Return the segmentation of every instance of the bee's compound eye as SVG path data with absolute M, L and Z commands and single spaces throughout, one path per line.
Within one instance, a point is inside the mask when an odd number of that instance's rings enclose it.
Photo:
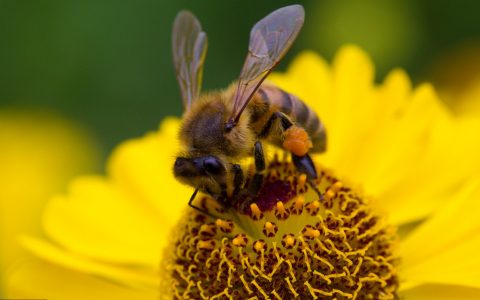
M 203 166 L 205 171 L 210 174 L 214 175 L 221 174 L 224 170 L 224 168 L 220 161 L 217 158 L 213 157 L 206 157 L 203 161 Z

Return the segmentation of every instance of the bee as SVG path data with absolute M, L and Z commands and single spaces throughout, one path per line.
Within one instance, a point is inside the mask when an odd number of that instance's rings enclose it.
M 274 11 L 254 25 L 251 31 L 247 56 L 238 80 L 222 91 L 200 94 L 204 62 L 207 49 L 207 38 L 195 16 L 187 11 L 180 11 L 175 20 L 173 30 L 173 58 L 177 77 L 185 110 L 179 136 L 185 151 L 176 158 L 173 169 L 175 177 L 180 181 L 194 187 L 195 191 L 189 202 L 190 206 L 204 213 L 208 213 L 192 204 L 198 190 L 210 195 L 227 208 L 231 207 L 236 195 L 241 191 L 245 190 L 254 197 L 261 188 L 266 165 L 262 142 L 267 142 L 277 146 L 291 153 L 293 163 L 298 171 L 307 175 L 309 181 L 317 178 L 316 170 L 309 153 L 326 151 L 326 131 L 315 112 L 297 97 L 272 84 L 263 81 L 281 60 L 296 38 L 304 22 L 304 8 L 299 5 L 290 5 Z M 255 173 L 246 186 L 244 173 L 239 163 L 242 159 L 254 156 Z

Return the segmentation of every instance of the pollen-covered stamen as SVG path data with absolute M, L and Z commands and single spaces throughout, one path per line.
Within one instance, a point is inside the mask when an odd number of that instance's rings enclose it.
M 172 282 L 173 293 L 177 299 L 248 299 L 252 298 L 267 299 L 395 299 L 398 283 L 396 270 L 397 260 L 394 252 L 396 239 L 394 230 L 385 224 L 382 218 L 360 197 L 338 180 L 324 171 L 318 170 L 319 178 L 315 183 L 317 188 L 322 194 L 320 198 L 308 184 L 305 176 L 297 173 L 292 163 L 275 160 L 268 166 L 265 176 L 265 183 L 258 196 L 249 206 L 246 212 L 234 209 L 222 213 L 211 199 L 201 200 L 209 212 L 217 212 L 219 218 L 214 220 L 193 210 L 188 212 L 174 246 L 175 251 L 167 255 Z
M 233 238 L 232 243 L 234 246 L 241 247 L 245 247 L 247 245 L 248 241 L 248 239 L 246 235 L 244 234 L 240 234 Z
M 266 221 L 263 227 L 263 234 L 267 237 L 274 237 L 276 234 L 278 230 L 278 228 L 276 224 L 274 223 Z
M 226 233 L 230 233 L 233 231 L 234 225 L 232 221 L 231 220 L 227 220 L 217 219 L 215 222 L 216 226 L 223 232 Z
M 296 242 L 295 237 L 293 234 L 285 234 L 282 239 L 282 246 L 287 249 L 291 249 L 295 246 Z
M 252 218 L 252 219 L 256 221 L 261 219 L 264 216 L 262 211 L 260 209 L 256 203 L 252 203 L 250 206 L 250 215 Z
M 302 213 L 303 211 L 305 200 L 303 196 L 302 195 L 298 195 L 292 202 L 292 204 L 290 210 L 292 213 L 298 215 Z
M 253 245 L 252 250 L 258 254 L 259 253 L 262 251 L 265 251 L 267 248 L 267 246 L 264 240 L 258 240 L 253 243 Z
M 318 200 L 314 200 L 306 205 L 305 206 L 306 209 L 308 214 L 309 214 L 312 216 L 313 216 L 317 215 L 319 211 L 321 206 L 319 201 Z
M 284 220 L 288 218 L 290 213 L 289 213 L 288 209 L 284 206 L 283 202 L 279 201 L 276 204 L 276 205 L 274 213 L 276 218 L 280 220 Z

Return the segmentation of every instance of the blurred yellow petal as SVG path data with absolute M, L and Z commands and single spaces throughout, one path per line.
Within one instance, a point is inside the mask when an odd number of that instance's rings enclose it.
M 81 177 L 72 182 L 68 190 L 68 196 L 59 196 L 52 199 L 47 205 L 43 220 L 46 235 L 55 242 L 70 251 L 97 259 L 112 262 L 123 262 L 130 264 L 146 265 L 156 267 L 159 263 L 161 249 L 165 246 L 165 228 L 160 218 L 156 218 L 149 207 L 139 198 L 131 197 L 123 192 L 116 186 L 104 178 L 91 176 L 92 177 Z
M 455 196 L 455 201 L 451 201 L 404 239 L 401 244 L 402 272 L 404 279 L 416 284 L 423 283 L 438 283 L 469 286 L 480 288 L 480 258 L 477 253 L 480 246 L 480 219 L 477 214 L 480 209 L 480 182 L 476 182 L 467 186 Z
M 90 135 L 76 124 L 52 112 L 29 110 L 1 109 L 0 114 L 0 242 L 2 246 L 0 253 L 0 267 L 7 268 L 23 257 L 24 253 L 17 243 L 17 236 L 21 234 L 37 234 L 41 232 L 40 220 L 41 212 L 46 201 L 51 194 L 63 190 L 66 183 L 71 177 L 84 172 L 91 172 L 99 167 L 99 152 L 98 147 Z
M 478 77 L 473 80 L 469 88 L 463 91 L 461 95 L 454 99 L 455 103 L 454 104 L 457 111 L 463 114 L 476 116 L 477 118 L 480 114 L 480 74 L 478 74 Z
M 335 170 L 337 174 L 375 199 L 382 199 L 376 203 L 379 208 L 389 213 L 391 223 L 400 224 L 421 219 L 434 211 L 438 205 L 453 198 L 456 187 L 480 167 L 480 161 L 475 159 L 480 150 L 480 141 L 469 138 L 473 132 L 480 130 L 480 122 L 468 121 L 463 118 L 454 117 L 440 100 L 431 85 L 425 84 L 413 89 L 408 77 L 402 70 L 396 70 L 389 74 L 382 85 L 376 87 L 373 83 L 374 72 L 371 60 L 360 48 L 350 45 L 340 49 L 330 70 L 323 60 L 310 51 L 299 56 L 285 74 L 273 74 L 271 80 L 304 99 L 316 109 L 327 130 L 327 152 L 319 158 L 321 163 Z
M 480 160 L 476 159 L 477 155 L 480 151 L 480 140 L 468 137 L 475 135 L 480 129 L 480 120 L 442 118 L 435 124 L 434 129 L 424 138 L 428 140 L 428 146 L 425 145 L 423 153 L 417 153 L 417 158 L 421 158 L 420 162 L 410 167 L 404 177 L 391 189 L 378 194 L 378 198 L 389 199 L 381 204 L 392 213 L 392 221 L 396 223 L 404 223 L 425 217 L 440 205 L 456 198 L 456 191 L 471 178 L 477 174 L 480 167 Z M 416 193 L 411 193 L 411 189 L 415 189 Z M 405 189 L 406 185 L 410 189 Z
M 421 262 L 414 265 L 405 265 L 402 274 L 409 281 L 415 283 L 431 283 L 459 285 L 473 287 L 480 289 L 480 259 L 478 255 L 478 250 L 480 247 L 480 233 L 474 237 L 465 239 L 461 241 L 456 245 L 448 249 L 440 251 L 431 257 Z M 418 248 L 425 247 L 428 243 L 425 242 L 417 245 Z M 432 237 L 434 240 L 436 237 Z
M 332 112 L 335 116 L 327 128 L 329 134 L 327 158 L 327 162 L 343 173 L 344 168 L 351 164 L 355 156 L 351 155 L 351 145 L 361 141 L 363 132 L 372 128 L 375 124 L 375 120 L 373 117 L 372 105 L 379 104 L 373 93 L 373 84 L 374 72 L 373 65 L 369 57 L 362 50 L 355 46 L 345 46 L 340 49 L 336 55 L 332 66 L 333 74 L 333 82 L 332 82 L 334 93 L 332 99 L 327 99 L 333 103 L 334 107 Z
M 478 116 L 480 113 L 480 41 L 472 39 L 458 43 L 434 59 L 430 69 L 429 76 L 435 84 L 446 103 L 450 105 L 455 112 L 466 114 L 474 114 Z
M 125 300 L 135 299 L 138 300 L 154 300 L 159 298 L 158 291 L 150 289 L 132 289 L 99 277 L 95 277 L 72 269 L 60 267 L 47 262 L 32 258 L 19 264 L 8 278 L 7 286 L 11 287 L 5 297 L 12 299 L 38 299 L 61 300 L 102 300 L 106 299 Z
M 136 288 L 147 288 L 155 290 L 158 288 L 157 270 L 152 267 L 148 267 L 132 265 L 128 265 L 128 261 L 124 265 L 118 264 L 110 264 L 99 261 L 67 251 L 50 243 L 34 238 L 24 237 L 21 242 L 25 247 L 40 257 L 53 262 L 58 265 L 93 275 L 106 278 Z
M 141 139 L 129 141 L 119 146 L 113 154 L 108 165 L 108 172 L 114 184 L 120 188 L 128 195 L 137 199 L 141 199 L 145 209 L 165 227 L 168 228 L 175 224 L 181 210 L 184 206 L 185 201 L 171 201 L 165 199 L 189 199 L 192 193 L 191 189 L 181 185 L 172 175 L 172 168 L 176 153 L 179 149 L 177 139 L 179 124 L 179 119 L 169 118 L 164 120 L 158 133 L 151 133 Z
M 62 266 L 103 277 L 137 287 L 147 285 L 154 286 L 158 284 L 157 272 L 162 258 L 162 252 L 169 240 L 170 230 L 178 218 L 192 192 L 190 188 L 184 187 L 172 178 L 171 171 L 174 156 L 178 150 L 176 139 L 179 123 L 178 119 L 168 119 L 163 122 L 159 132 L 147 134 L 144 138 L 127 141 L 117 148 L 108 163 L 108 176 L 83 176 L 76 179 L 69 185 L 66 195 L 54 196 L 46 207 L 43 219 L 44 232 L 51 242 L 28 238 L 24 238 L 24 245 L 38 256 Z M 184 194 L 183 201 L 168 201 L 165 197 L 170 195 L 173 200 Z
M 395 173 L 388 172 L 392 163 L 396 161 L 402 161 L 402 153 L 396 150 L 398 146 L 398 135 L 404 128 L 400 125 L 398 116 L 405 110 L 408 102 L 412 96 L 412 92 L 409 79 L 405 73 L 399 69 L 389 74 L 379 92 L 377 100 L 381 105 L 376 104 L 376 109 L 372 112 L 376 125 L 365 132 L 362 136 L 362 141 L 359 142 L 355 151 L 358 159 L 350 160 L 351 166 L 349 172 L 349 176 L 353 178 L 362 178 L 363 185 L 368 192 L 374 195 L 377 195 L 391 187 L 391 182 L 396 180 L 400 177 L 405 175 L 405 165 L 400 170 L 396 169 Z M 414 147 L 415 143 L 408 143 L 405 145 L 401 145 L 402 148 L 410 146 Z
M 469 300 L 480 299 L 480 289 L 449 285 L 432 284 L 422 286 L 403 292 L 401 299 L 414 300 Z
M 297 56 L 290 65 L 286 73 L 272 73 L 268 78 L 268 80 L 276 83 L 287 91 L 293 92 L 315 110 L 325 124 L 331 124 L 333 101 L 326 101 L 331 97 L 332 89 L 332 83 L 331 71 L 326 61 L 315 52 L 305 51 Z

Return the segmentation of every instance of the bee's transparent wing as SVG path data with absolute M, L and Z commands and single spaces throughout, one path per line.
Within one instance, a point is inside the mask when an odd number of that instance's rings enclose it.
M 234 98 L 234 107 L 232 115 L 229 122 L 236 124 L 240 116 L 255 92 L 266 77 L 279 62 L 288 50 L 296 38 L 304 22 L 304 8 L 300 5 L 293 5 L 281 8 L 273 12 L 258 22 L 252 29 L 250 35 L 249 50 L 239 78 L 238 85 Z
M 207 35 L 202 31 L 200 23 L 194 15 L 188 11 L 180 11 L 176 17 L 173 28 L 172 37 L 173 60 L 185 110 L 189 109 L 193 101 L 198 98 L 200 93 L 203 73 L 203 66 L 207 49 Z

